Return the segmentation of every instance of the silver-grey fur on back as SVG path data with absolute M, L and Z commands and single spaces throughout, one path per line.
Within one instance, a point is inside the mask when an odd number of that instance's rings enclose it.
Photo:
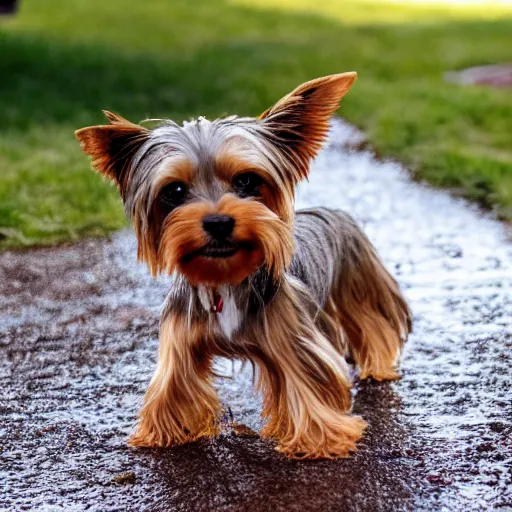
M 357 251 L 362 240 L 367 241 L 366 237 L 351 217 L 343 211 L 320 207 L 296 211 L 295 228 L 296 249 L 289 272 L 303 282 L 320 307 L 324 307 L 334 283 L 339 280 L 340 273 L 344 270 L 346 260 L 349 252 Z

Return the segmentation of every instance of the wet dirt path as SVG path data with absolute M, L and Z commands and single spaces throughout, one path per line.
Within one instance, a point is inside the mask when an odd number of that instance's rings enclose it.
M 358 218 L 403 287 L 414 311 L 415 329 L 404 354 L 401 381 L 392 384 L 360 383 L 356 386 L 355 408 L 371 425 L 353 459 L 313 462 L 288 461 L 275 452 L 271 443 L 249 435 L 236 435 L 226 414 L 224 432 L 218 439 L 167 450 L 132 450 L 124 443 L 156 361 L 158 313 L 169 283 L 152 281 L 135 262 L 135 244 L 131 232 L 117 233 L 111 241 L 85 241 L 71 247 L 0 254 L 0 510 L 80 511 L 85 510 L 283 511 L 512 510 L 512 249 L 504 227 L 459 200 L 410 182 L 406 174 L 395 164 L 377 162 L 369 152 L 348 151 L 343 144 L 354 137 L 337 122 L 328 147 L 315 162 L 310 181 L 300 192 L 298 206 L 325 205 L 345 208 Z M 252 393 L 250 370 L 244 370 L 218 382 L 220 395 L 236 421 L 258 429 L 259 398 Z M 231 373 L 231 365 L 220 362 L 223 372 Z

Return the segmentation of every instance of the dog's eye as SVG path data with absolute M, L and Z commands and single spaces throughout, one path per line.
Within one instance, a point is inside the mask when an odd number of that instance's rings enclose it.
M 259 190 L 264 180 L 257 174 L 253 172 L 246 172 L 235 177 L 232 184 L 233 188 L 237 194 L 241 197 L 259 196 Z
M 188 189 L 186 185 L 182 182 L 172 182 L 164 187 L 160 193 L 159 199 L 160 203 L 168 209 L 172 209 L 179 206 L 183 204 L 188 194 Z

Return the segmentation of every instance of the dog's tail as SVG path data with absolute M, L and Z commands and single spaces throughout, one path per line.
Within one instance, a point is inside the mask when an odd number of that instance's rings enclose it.
M 335 276 L 330 299 L 327 306 L 332 310 L 327 313 L 337 317 L 345 332 L 349 351 L 360 371 L 360 378 L 372 377 L 377 380 L 397 379 L 396 367 L 403 345 L 412 329 L 411 313 L 397 283 L 384 266 L 371 243 L 352 218 L 341 211 L 336 211 L 341 225 L 342 238 L 339 249 L 343 256 L 339 271 Z

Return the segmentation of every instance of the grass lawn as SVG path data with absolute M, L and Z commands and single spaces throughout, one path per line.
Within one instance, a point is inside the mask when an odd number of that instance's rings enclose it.
M 343 103 L 342 115 L 365 130 L 377 152 L 404 161 L 419 179 L 425 179 L 438 186 L 451 187 L 493 209 L 503 218 L 512 219 L 512 90 L 459 86 L 443 82 L 444 71 L 511 60 L 512 8 L 492 4 L 444 7 L 410 2 L 406 4 L 360 0 L 158 0 L 129 2 L 122 0 L 24 0 L 17 16 L 0 20 L 0 247 L 61 242 L 87 235 L 100 235 L 125 225 L 116 191 L 92 172 L 72 133 L 76 128 L 102 122 L 101 108 L 107 108 L 135 121 L 150 117 L 168 117 L 179 120 L 201 115 L 215 117 L 230 113 L 256 115 L 302 81 L 335 72 L 357 70 L 360 78 Z

